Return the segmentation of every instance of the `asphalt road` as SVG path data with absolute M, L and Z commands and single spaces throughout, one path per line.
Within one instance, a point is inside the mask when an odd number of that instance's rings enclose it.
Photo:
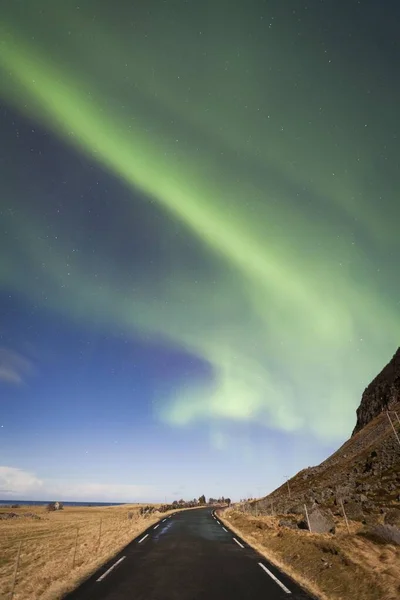
M 247 545 L 243 540 L 227 529 L 210 508 L 178 512 L 153 525 L 73 592 L 67 596 L 68 600 L 238 600 L 249 599 L 276 600 L 286 599 L 307 600 L 311 598 L 288 577 L 282 573 Z

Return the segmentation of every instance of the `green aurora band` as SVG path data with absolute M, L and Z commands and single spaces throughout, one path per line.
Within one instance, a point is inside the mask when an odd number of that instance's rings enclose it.
M 382 354 L 390 356 L 400 338 L 398 283 L 392 281 L 390 265 L 378 274 L 376 260 L 369 248 L 379 247 L 382 256 L 392 256 L 398 245 L 394 213 L 383 218 L 365 184 L 374 162 L 374 145 L 382 143 L 381 119 L 366 128 L 351 93 L 339 103 L 334 89 L 355 77 L 316 57 L 309 39 L 291 47 L 292 31 L 274 33 L 263 44 L 263 55 L 273 57 L 274 69 L 264 67 L 269 58 L 259 59 L 259 41 L 248 42 L 244 8 L 231 9 L 232 27 L 223 28 L 225 3 L 220 2 L 202 28 L 183 11 L 180 22 L 170 24 L 161 7 L 147 22 L 145 11 L 138 18 L 143 33 L 131 37 L 122 14 L 118 19 L 95 3 L 47 2 L 30 2 L 23 15 L 9 7 L 1 27 L 0 94 L 7 103 L 41 125 L 158 205 L 165 218 L 178 221 L 198 240 L 214 270 L 213 276 L 196 274 L 196 278 L 176 260 L 173 281 L 166 275 L 157 282 L 143 281 L 134 292 L 120 278 L 117 287 L 112 271 L 105 273 L 100 295 L 87 261 L 76 259 L 67 297 L 50 292 L 65 280 L 62 251 L 50 251 L 41 235 L 45 224 L 36 221 L 33 213 L 19 216 L 17 227 L 33 266 L 46 260 L 51 308 L 71 317 L 131 328 L 132 332 L 160 336 L 210 364 L 214 375 L 209 385 L 190 383 L 159 401 L 156 408 L 160 417 L 174 426 L 206 420 L 219 441 L 226 421 L 253 422 L 288 431 L 309 431 L 318 436 L 332 438 L 343 436 L 351 426 L 361 390 L 382 362 Z M 39 296 L 34 282 L 2 261 L 0 287 Z M 315 78 L 322 79 L 319 99 L 311 97 Z M 388 121 L 396 109 L 388 100 L 384 112 Z M 293 191 L 305 188 L 311 200 L 307 203 Z

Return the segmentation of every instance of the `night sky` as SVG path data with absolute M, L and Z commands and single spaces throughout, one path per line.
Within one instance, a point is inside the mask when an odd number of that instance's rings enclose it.
M 392 356 L 400 342 L 399 218 L 400 53 L 399 2 L 367 0 L 139 0 L 0 0 L 0 466 L 0 498 L 118 501 L 158 501 L 228 494 L 233 499 L 268 493 L 300 469 L 320 462 L 350 435 L 363 389 Z

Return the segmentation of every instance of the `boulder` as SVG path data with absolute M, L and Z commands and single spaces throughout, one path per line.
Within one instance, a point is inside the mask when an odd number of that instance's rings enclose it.
M 41 520 L 41 518 L 40 516 L 36 514 L 31 512 L 26 512 L 28 513 L 23 513 L 22 517 L 29 518 L 36 520 Z
M 371 536 L 378 541 L 391 544 L 400 545 L 400 529 L 396 526 L 385 524 L 379 524 L 374 527 L 367 533 Z
M 319 508 L 315 508 L 310 511 L 308 516 L 312 533 L 335 533 L 335 524 L 332 515 L 327 511 L 325 511 Z

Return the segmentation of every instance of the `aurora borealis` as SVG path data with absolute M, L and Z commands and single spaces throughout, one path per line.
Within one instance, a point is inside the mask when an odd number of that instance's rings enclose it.
M 140 449 L 148 459 L 136 466 L 132 458 L 129 484 L 162 486 L 160 454 L 169 457 L 169 482 L 188 485 L 181 495 L 211 494 L 237 497 L 268 490 L 280 484 L 284 474 L 317 462 L 351 433 L 362 390 L 391 356 L 400 343 L 399 210 L 399 85 L 396 73 L 400 52 L 395 26 L 399 6 L 389 1 L 377 11 L 373 1 L 250 2 L 159 0 L 132 2 L 30 0 L 2 6 L 0 69 L 1 210 L 2 220 L 0 277 L 3 366 L 0 370 L 0 394 L 22 407 L 35 405 L 36 426 L 19 421 L 21 410 L 7 409 L 0 445 L 7 466 L 33 473 L 41 480 L 84 479 L 93 472 L 97 485 L 127 484 L 121 464 Z M 56 469 L 45 448 L 63 437 L 75 440 L 76 457 L 60 456 Z M 95 475 L 102 455 L 111 473 Z M 49 407 L 61 393 L 64 404 L 50 412 Z M 111 396 L 99 401 L 105 388 Z

